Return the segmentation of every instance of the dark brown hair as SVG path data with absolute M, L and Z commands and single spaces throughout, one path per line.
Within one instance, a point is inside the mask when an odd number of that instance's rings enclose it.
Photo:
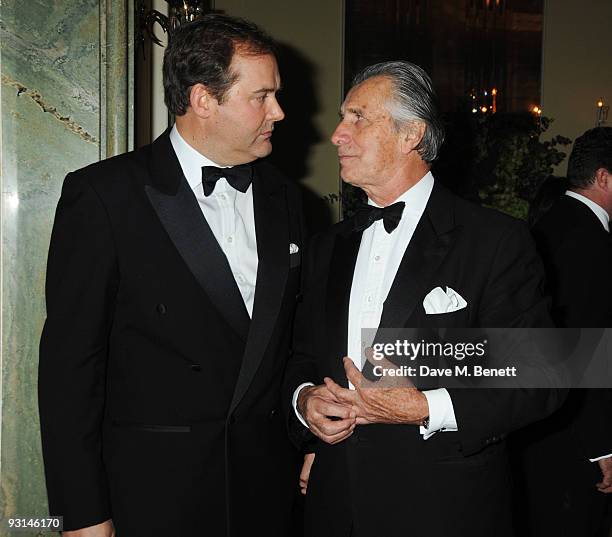
M 259 55 L 275 54 L 276 44 L 268 35 L 251 22 L 242 19 L 220 14 L 208 14 L 197 21 L 180 26 L 172 35 L 164 55 L 163 68 L 163 78 L 165 102 L 170 112 L 176 115 L 183 115 L 187 111 L 191 87 L 198 83 L 205 85 L 213 97 L 222 102 L 228 90 L 236 81 L 237 75 L 231 71 L 230 64 L 235 53 Z

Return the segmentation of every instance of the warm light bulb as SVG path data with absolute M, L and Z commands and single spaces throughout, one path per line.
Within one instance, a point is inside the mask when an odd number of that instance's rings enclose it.
M 487 112 L 487 107 L 485 106 L 484 105 L 481 109 L 482 112 L 485 113 Z
M 597 102 L 597 106 L 600 108 L 602 108 L 604 104 L 602 100 L 600 100 Z
M 491 93 L 493 94 L 491 95 L 495 95 L 493 96 L 497 95 L 497 89 L 495 88 L 493 88 Z
M 478 110 L 475 108 L 473 108 L 472 111 L 472 113 L 477 113 Z

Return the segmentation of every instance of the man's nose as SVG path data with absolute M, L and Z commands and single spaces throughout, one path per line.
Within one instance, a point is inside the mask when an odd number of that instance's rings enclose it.
M 274 121 L 279 121 L 284 120 L 285 114 L 277 100 L 276 97 L 272 97 L 273 101 L 271 104 L 271 108 L 269 112 L 270 118 Z
M 334 145 L 339 146 L 348 143 L 350 137 L 348 132 L 342 122 L 340 122 L 333 133 L 331 137 L 331 141 Z

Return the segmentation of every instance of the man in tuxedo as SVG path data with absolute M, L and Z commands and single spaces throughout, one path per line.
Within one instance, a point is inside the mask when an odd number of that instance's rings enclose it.
M 572 389 L 563 407 L 542 423 L 526 429 L 516 438 L 523 487 L 518 488 L 523 534 L 535 536 L 608 537 L 610 526 L 605 514 L 612 490 L 612 389 Z M 536 243 L 544 262 L 555 322 L 561 327 L 612 328 L 612 242 L 609 231 L 609 220 L 612 213 L 612 127 L 600 127 L 588 131 L 577 139 L 568 162 L 567 177 L 569 188 L 538 221 L 533 230 Z
M 284 387 L 292 435 L 297 441 L 312 442 L 307 429 L 316 436 L 302 474 L 307 536 L 366 537 L 390 536 L 473 537 L 511 534 L 510 484 L 504 438 L 507 433 L 553 411 L 560 401 L 556 390 L 471 389 L 436 387 L 424 391 L 411 386 L 378 387 L 361 374 L 361 328 L 443 328 L 547 326 L 551 324 L 541 289 L 543 271 L 526 227 L 512 218 L 459 199 L 436 183 L 429 169 L 443 141 L 443 130 L 435 106 L 431 80 L 422 69 L 405 61 L 376 64 L 359 73 L 341 108 L 341 120 L 331 139 L 337 147 L 343 180 L 366 191 L 369 206 L 313 239 L 306 261 L 304 295 L 296 317 L 294 354 L 290 360 Z
M 50 513 L 64 516 L 65 536 L 153 537 L 240 536 L 256 534 L 287 536 L 298 467 L 279 409 L 281 380 L 288 356 L 290 329 L 300 282 L 300 248 L 303 243 L 301 204 L 297 189 L 262 159 L 270 153 L 274 124 L 285 116 L 275 97 L 280 85 L 273 40 L 248 21 L 215 14 L 176 30 L 165 53 L 163 70 L 166 103 L 177 123 L 148 147 L 86 167 L 67 176 L 58 206 L 49 253 L 47 280 L 47 316 L 40 347 L 39 394 L 42 440 Z

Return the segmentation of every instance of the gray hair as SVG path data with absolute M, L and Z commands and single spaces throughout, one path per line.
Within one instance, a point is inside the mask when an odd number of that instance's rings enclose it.
M 408 122 L 420 121 L 426 124 L 425 134 L 416 149 L 423 160 L 431 164 L 437 157 L 441 146 L 444 140 L 444 129 L 435 102 L 436 98 L 431 79 L 423 69 L 416 65 L 406 61 L 388 61 L 366 67 L 355 76 L 352 83 L 353 87 L 373 77 L 387 77 L 392 83 L 393 88 L 391 100 L 386 106 L 398 130 L 405 126 Z

